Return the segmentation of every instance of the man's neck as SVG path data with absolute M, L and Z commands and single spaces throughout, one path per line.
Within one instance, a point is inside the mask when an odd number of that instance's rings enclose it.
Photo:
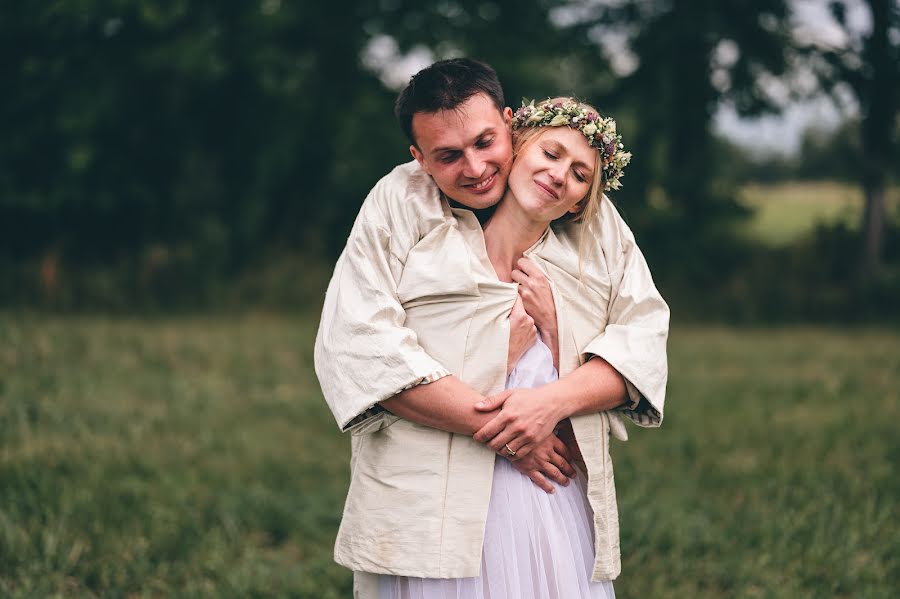
M 493 215 L 496 209 L 496 205 L 481 209 L 474 209 L 464 205 L 445 195 L 444 196 L 451 208 L 458 209 L 464 209 L 473 212 L 481 225 L 484 226 L 485 222 Z

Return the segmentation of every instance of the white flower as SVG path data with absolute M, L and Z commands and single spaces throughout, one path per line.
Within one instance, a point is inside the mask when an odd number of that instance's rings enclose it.
M 567 125 L 569 122 L 569 117 L 564 114 L 558 114 L 550 121 L 549 125 L 554 127 L 558 126 Z
M 582 132 L 588 137 L 592 136 L 597 132 L 597 127 L 593 123 L 589 123 L 582 128 Z

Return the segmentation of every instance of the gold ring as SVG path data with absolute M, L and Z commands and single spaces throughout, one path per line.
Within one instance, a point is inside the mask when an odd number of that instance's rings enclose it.
M 505 444 L 505 448 L 509 456 L 515 456 L 517 452 L 512 450 L 508 444 L 509 443 Z

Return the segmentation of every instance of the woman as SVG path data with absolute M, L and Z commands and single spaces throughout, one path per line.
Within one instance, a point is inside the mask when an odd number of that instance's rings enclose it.
M 574 485 L 555 485 L 554 493 L 548 495 L 515 469 L 506 457 L 514 457 L 522 448 L 512 439 L 496 439 L 506 456 L 495 459 L 479 576 L 470 578 L 418 578 L 388 575 L 379 576 L 379 595 L 382 599 L 429 598 L 541 598 L 614 597 L 611 580 L 591 582 L 595 559 L 593 516 L 584 475 L 577 475 Z M 631 156 L 624 152 L 613 119 L 603 119 L 594 108 L 567 98 L 561 98 L 521 107 L 513 117 L 514 160 L 506 193 L 484 228 L 484 246 L 489 263 L 500 283 L 514 284 L 523 275 L 516 267 L 520 260 L 546 241 L 551 223 L 564 218 L 577 221 L 589 220 L 596 212 L 604 190 L 619 188 L 619 179 Z M 520 360 L 506 381 L 506 388 L 534 388 L 557 380 L 560 361 L 560 328 L 554 318 L 535 318 L 541 337 Z M 609 455 L 589 455 L 587 460 L 605 464 Z M 589 443 L 591 454 L 599 453 L 602 444 Z M 575 415 L 558 405 L 563 418 Z M 563 348 L 573 344 L 567 334 Z M 568 301 L 581 301 L 578 297 L 568 297 Z

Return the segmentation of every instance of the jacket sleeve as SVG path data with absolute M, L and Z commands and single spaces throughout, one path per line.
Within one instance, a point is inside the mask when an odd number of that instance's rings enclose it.
M 436 380 L 448 374 L 445 368 L 422 349 L 414 332 L 404 326 L 405 313 L 397 297 L 397 285 L 405 257 L 420 235 L 419 211 L 409 204 L 421 201 L 441 201 L 436 197 L 420 198 L 418 192 L 424 191 L 431 196 L 437 191 L 408 185 L 408 178 L 399 167 L 373 188 L 363 205 L 336 266 L 327 290 L 315 344 L 314 361 L 323 396 L 342 430 L 358 433 L 375 431 L 397 419 L 376 404 L 410 387 Z
M 598 227 L 601 247 L 608 264 L 611 282 L 607 327 L 585 347 L 583 354 L 602 357 L 624 376 L 630 400 L 621 410 L 625 415 L 641 426 L 658 427 L 662 423 L 668 370 L 666 346 L 669 326 L 669 308 L 654 285 L 648 266 L 631 232 L 608 198 L 604 197 L 601 202 Z

